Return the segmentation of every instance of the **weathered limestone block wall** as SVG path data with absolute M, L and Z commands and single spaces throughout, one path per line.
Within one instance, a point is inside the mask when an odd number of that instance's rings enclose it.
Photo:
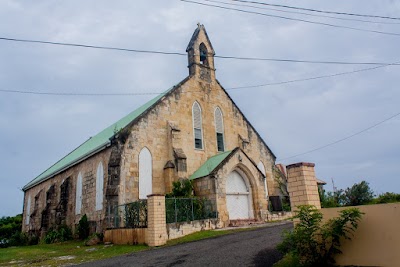
M 173 223 L 167 224 L 167 228 L 168 240 L 170 240 L 182 237 L 196 232 L 208 230 L 213 230 L 217 228 L 217 220 L 215 219 L 207 219 L 203 220 L 200 220 L 188 222 L 177 223 Z
M 97 229 L 92 229 L 99 232 L 103 230 L 101 223 L 103 222 L 105 207 L 104 209 L 105 195 L 103 198 L 103 210 L 95 211 L 95 189 L 97 165 L 102 162 L 104 170 L 104 188 L 106 188 L 107 167 L 110 154 L 110 149 L 106 149 L 101 152 L 41 183 L 26 191 L 24 197 L 24 206 L 23 231 L 32 231 L 37 232 L 41 229 L 42 223 L 42 213 L 48 205 L 48 224 L 46 228 L 59 224 L 65 224 L 74 228 L 84 214 L 88 215 L 88 220 L 98 225 Z M 61 185 L 69 177 L 67 208 L 65 219 L 60 221 L 56 212 L 57 207 L 60 203 L 61 191 Z M 76 184 L 79 172 L 82 176 L 82 203 L 81 214 L 75 215 L 76 193 Z M 31 220 L 27 226 L 26 221 L 28 197 L 31 197 L 30 214 L 34 213 L 35 207 L 35 198 L 38 194 L 41 196 L 38 199 L 36 215 L 34 220 Z
M 121 164 L 121 184 L 124 195 L 120 197 L 120 204 L 138 200 L 138 158 L 140 150 L 145 146 L 150 150 L 153 161 L 153 193 L 160 194 L 168 193 L 164 181 L 164 168 L 169 160 L 175 164 L 175 159 L 171 158 L 170 125 L 171 121 L 179 130 L 179 142 L 183 151 L 187 158 L 187 175 L 189 176 L 199 168 L 208 158 L 217 154 L 217 145 L 214 114 L 216 107 L 220 108 L 223 114 L 225 151 L 232 150 L 237 147 L 242 147 L 255 163 L 262 161 L 266 169 L 269 188 L 273 188 L 272 173 L 275 159 L 271 153 L 240 112 L 216 81 L 206 82 L 195 76 L 191 76 L 183 81 L 178 89 L 162 98 L 162 103 L 143 116 L 131 129 L 131 133 L 124 147 Z M 192 116 L 192 105 L 196 100 L 202 108 L 203 144 L 203 149 L 195 149 Z M 243 143 L 239 136 L 245 137 L 248 143 Z M 264 188 L 263 183 L 260 188 Z
M 351 240 L 342 240 L 342 244 L 340 248 L 343 253 L 336 256 L 336 261 L 339 266 L 381 266 L 396 267 L 400 265 L 400 255 L 399 251 L 400 237 L 399 225 L 400 219 L 400 203 L 394 203 L 390 204 L 383 204 L 359 206 L 355 207 L 360 209 L 364 214 L 355 233 Z M 325 208 L 321 209 L 324 222 L 339 215 L 339 211 L 350 207 L 344 208 Z
M 299 163 L 293 164 L 286 166 L 287 170 L 288 190 L 290 198 L 291 206 L 292 211 L 296 210 L 296 207 L 300 205 L 314 205 L 319 209 L 321 208 L 320 201 L 316 179 L 314 168 L 315 164 L 313 163 L 308 163 L 303 162 Z

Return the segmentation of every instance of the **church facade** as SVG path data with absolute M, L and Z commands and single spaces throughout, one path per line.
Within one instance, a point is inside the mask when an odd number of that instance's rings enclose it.
M 213 200 L 220 225 L 227 225 L 233 220 L 264 220 L 268 207 L 268 196 L 279 194 L 274 180 L 273 170 L 276 158 L 265 142 L 253 127 L 215 77 L 214 50 L 203 25 L 198 25 L 187 47 L 189 76 L 179 83 L 91 138 L 30 182 L 24 188 L 23 231 L 42 232 L 53 226 L 65 224 L 73 228 L 83 215 L 87 215 L 95 232 L 103 232 L 107 227 L 107 217 L 114 213 L 117 206 L 146 198 L 151 194 L 165 194 L 171 192 L 173 182 L 182 179 L 191 179 L 195 195 Z

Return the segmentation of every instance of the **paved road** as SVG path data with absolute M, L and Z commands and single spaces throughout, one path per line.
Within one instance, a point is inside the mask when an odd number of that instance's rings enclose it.
M 210 239 L 187 243 L 174 246 L 158 248 L 117 257 L 105 260 L 87 263 L 78 266 L 96 267 L 107 266 L 116 266 L 120 267 L 127 266 L 216 266 L 270 266 L 281 258 L 281 254 L 275 250 L 276 244 L 281 241 L 281 234 L 283 230 L 292 228 L 292 223 L 282 224 L 257 228 L 254 230 L 235 233 Z

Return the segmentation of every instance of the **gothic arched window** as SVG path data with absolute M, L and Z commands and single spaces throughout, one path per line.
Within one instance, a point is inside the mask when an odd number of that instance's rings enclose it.
M 216 134 L 217 144 L 217 148 L 219 152 L 223 152 L 224 150 L 224 131 L 223 118 L 221 110 L 219 107 L 217 107 L 214 114 L 215 116 L 215 124 Z
M 192 108 L 193 126 L 194 134 L 195 148 L 198 149 L 203 149 L 203 144 L 202 125 L 202 118 L 201 109 L 200 105 L 196 102 L 195 101 Z

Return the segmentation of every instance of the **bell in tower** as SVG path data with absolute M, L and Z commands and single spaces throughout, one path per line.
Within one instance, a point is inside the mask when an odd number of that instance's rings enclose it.
M 198 26 L 194 32 L 186 50 L 188 54 L 188 61 L 189 75 L 197 77 L 207 82 L 215 81 L 215 77 L 214 58 L 215 52 L 209 39 L 206 31 L 204 25 L 198 24 Z

